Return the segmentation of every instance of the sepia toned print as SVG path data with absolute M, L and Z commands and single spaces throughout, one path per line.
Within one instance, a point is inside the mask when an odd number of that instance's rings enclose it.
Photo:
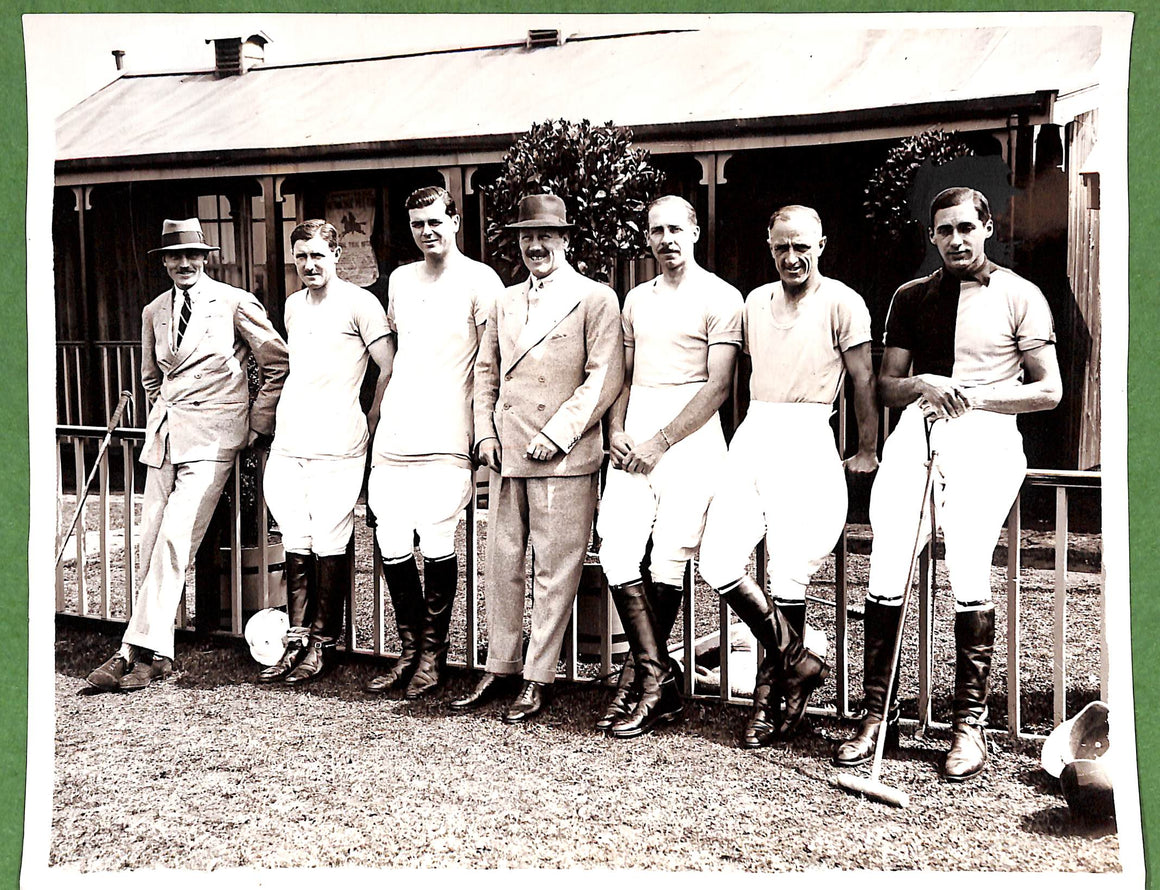
M 45 408 L 34 427 L 32 579 L 55 596 L 31 598 L 30 749 L 24 881 L 144 880 L 152 867 L 259 882 L 271 868 L 471 869 L 486 882 L 508 869 L 645 869 L 664 873 L 985 872 L 1045 883 L 1058 871 L 1143 883 L 1127 615 L 1125 417 L 1106 391 L 1123 368 L 1126 216 L 1126 63 L 1130 15 L 847 15 L 843 16 L 175 16 L 179 65 L 137 69 L 132 48 L 89 94 L 30 122 L 30 175 L 45 208 L 30 223 L 30 276 L 55 294 L 30 316 L 30 360 Z M 199 395 L 178 395 L 181 345 L 158 340 L 156 317 L 182 317 L 181 274 L 150 250 L 190 252 L 205 281 L 252 299 L 273 337 L 219 353 L 232 378 L 249 377 L 255 412 L 270 407 L 262 344 L 289 341 L 288 394 L 295 393 L 296 354 L 317 393 L 348 363 L 310 351 L 322 335 L 370 354 L 357 407 L 295 402 L 294 429 L 319 441 L 349 426 L 370 429 L 360 448 L 307 455 L 235 445 L 209 459 L 183 459 L 150 412 L 173 419 Z M 161 622 L 173 648 L 132 636 L 148 597 L 158 469 L 220 462 L 195 534 L 156 539 L 179 556 Z M 314 279 L 291 234 L 307 220 L 335 227 L 324 272 L 371 304 L 323 322 L 298 305 Z M 250 655 L 247 622 L 288 605 L 291 619 L 274 667 Z M 31 86 L 53 36 L 94 16 L 26 20 Z M 144 45 L 157 17 L 120 16 L 124 45 Z M 332 621 L 312 635 L 310 607 L 322 589 Z M 122 391 L 133 407 L 100 449 Z M 310 483 L 287 483 L 286 461 L 310 464 Z M 290 683 L 316 641 L 320 668 Z M 190 219 L 200 240 L 163 246 Z M 325 504 L 340 499 L 343 522 L 325 522 Z M 309 552 L 336 568 L 310 575 Z

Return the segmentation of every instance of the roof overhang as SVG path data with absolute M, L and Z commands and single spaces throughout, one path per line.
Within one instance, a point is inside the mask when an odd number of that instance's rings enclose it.
M 855 109 L 847 111 L 682 123 L 648 124 L 632 127 L 635 144 L 656 154 L 722 152 L 898 138 L 932 127 L 959 131 L 1004 129 L 1014 123 L 1035 124 L 1050 122 L 1055 95 L 1052 90 L 979 99 Z M 278 147 L 201 152 L 175 152 L 57 160 L 56 183 L 61 186 L 147 180 L 260 176 L 499 163 L 520 132 L 442 138 L 368 141 L 338 145 Z

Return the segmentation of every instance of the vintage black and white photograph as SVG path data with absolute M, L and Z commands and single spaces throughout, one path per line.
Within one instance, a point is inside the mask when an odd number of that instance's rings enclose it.
M 1067 874 L 1114 886 L 1144 886 L 1130 654 L 1127 513 L 1127 103 L 1131 13 L 552 15 L 55 14 L 23 17 L 29 99 L 28 279 L 31 487 L 28 779 L 22 886 L 273 885 L 277 881 L 437 869 L 494 887 L 552 872 L 647 872 L 666 880 L 829 879 L 888 872 L 899 881 L 994 878 L 1043 887 Z

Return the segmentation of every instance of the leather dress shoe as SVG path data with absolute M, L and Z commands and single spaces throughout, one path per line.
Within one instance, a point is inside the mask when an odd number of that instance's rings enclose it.
M 126 691 L 136 691 L 147 687 L 152 683 L 162 681 L 168 678 L 172 672 L 173 668 L 172 660 L 166 657 L 152 657 L 147 655 L 138 660 L 135 660 L 129 673 L 121 677 L 119 681 L 119 689 Z
M 545 691 L 548 684 L 534 681 L 525 681 L 519 694 L 512 703 L 502 717 L 503 722 L 510 724 L 518 724 L 526 722 L 541 712 L 544 706 Z
M 86 681 L 91 686 L 106 691 L 120 691 L 119 682 L 128 669 L 128 661 L 118 652 L 88 675 Z
M 482 676 L 473 690 L 467 695 L 461 698 L 453 700 L 449 705 L 450 710 L 460 712 L 472 711 L 509 693 L 514 687 L 519 678 L 514 674 L 499 674 L 491 672 L 485 672 Z

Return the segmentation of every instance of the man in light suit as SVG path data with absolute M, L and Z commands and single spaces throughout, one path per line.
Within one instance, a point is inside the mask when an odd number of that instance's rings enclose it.
M 474 397 L 476 451 L 479 461 L 489 467 L 489 523 L 485 579 L 489 644 L 485 672 L 472 694 L 451 703 L 452 710 L 468 711 L 505 693 L 523 673 L 523 687 L 502 718 L 508 723 L 524 723 L 543 710 L 545 688 L 552 683 L 589 543 L 603 449 L 600 420 L 620 392 L 623 378 L 623 353 L 618 300 L 610 288 L 579 275 L 566 260 L 569 238 L 564 201 L 553 194 L 538 194 L 520 200 L 517 221 L 508 227 L 518 230 L 522 259 L 531 274 L 528 280 L 507 289 L 491 310 L 476 365 Z M 526 661 L 521 656 L 525 587 L 525 552 L 530 539 L 534 554 L 533 607 Z
M 159 254 L 174 284 L 146 306 L 142 314 L 142 383 L 150 404 L 141 462 L 148 466 L 140 531 L 139 560 L 143 573 L 121 649 L 87 677 L 89 683 L 98 689 L 133 691 L 165 678 L 172 671 L 175 614 L 183 592 L 186 570 L 200 544 L 239 449 L 251 445 L 268 446 L 273 433 L 275 406 L 288 371 L 287 346 L 271 324 L 264 308 L 252 294 L 214 280 L 204 273 L 209 252 L 219 249 L 206 244 L 197 218 L 163 222 L 162 246 L 149 252 Z M 263 379 L 260 392 L 250 406 L 246 367 L 248 355 L 254 354 Z

